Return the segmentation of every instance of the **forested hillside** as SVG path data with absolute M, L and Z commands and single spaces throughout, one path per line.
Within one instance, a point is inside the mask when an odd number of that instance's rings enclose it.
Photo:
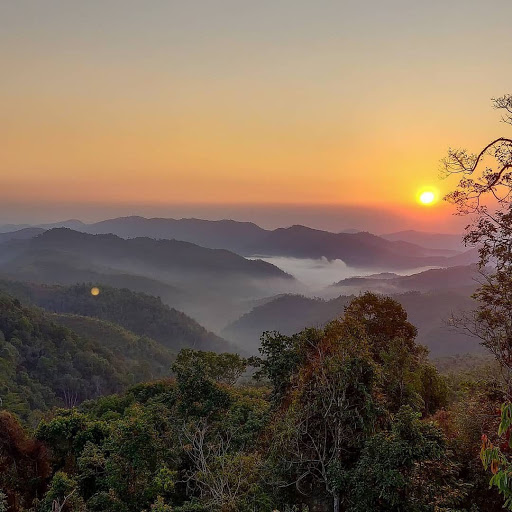
M 144 365 L 143 359 L 135 363 L 125 358 L 122 350 L 111 351 L 107 339 L 101 343 L 96 340 L 79 337 L 76 333 L 54 321 L 50 316 L 37 309 L 22 306 L 17 300 L 1 293 L 0 298 L 0 395 L 2 407 L 19 415 L 24 419 L 28 419 L 32 412 L 46 410 L 57 405 L 71 407 L 86 399 L 119 391 L 128 385 L 148 377 L 148 372 L 138 370 Z
M 117 324 L 136 334 L 150 338 L 158 342 L 168 349 L 177 353 L 181 348 L 190 347 L 203 350 L 226 351 L 235 347 L 213 333 L 209 332 L 188 316 L 166 305 L 158 298 L 142 293 L 135 292 L 125 288 L 120 289 L 101 285 L 99 296 L 92 296 L 90 292 L 93 285 L 79 284 L 72 286 L 42 285 L 5 280 L 1 280 L 0 288 L 26 302 L 34 304 L 52 312 L 79 315 L 96 318 Z
M 162 344 L 144 335 L 140 335 L 123 328 L 119 325 L 92 317 L 70 314 L 55 314 L 49 315 L 51 320 L 70 329 L 82 338 L 96 343 L 112 352 L 115 357 L 124 359 L 133 375 L 133 382 L 146 381 L 169 375 L 171 365 L 175 358 L 177 352 L 173 351 Z

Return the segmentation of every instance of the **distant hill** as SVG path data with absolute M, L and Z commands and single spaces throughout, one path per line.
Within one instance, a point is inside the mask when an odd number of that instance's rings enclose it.
M 68 220 L 51 223 L 42 224 L 38 224 L 36 227 L 42 228 L 46 230 L 56 228 L 67 228 L 75 230 L 80 230 L 86 226 L 86 224 L 80 220 L 76 219 L 70 219 Z
M 232 250 L 236 252 L 245 247 L 255 243 L 266 234 L 266 230 L 253 223 L 228 220 L 212 221 L 192 218 L 186 219 L 147 218 L 135 216 L 107 220 L 85 226 L 87 232 L 97 234 L 105 234 L 112 233 L 125 238 L 148 237 L 159 239 L 173 239 L 190 242 L 204 247 L 211 248 Z
M 91 285 L 56 286 L 41 285 L 4 280 L 0 282 L 0 290 L 9 293 L 25 303 L 36 305 L 54 313 L 78 315 L 91 317 L 116 324 L 138 335 L 153 339 L 175 354 L 182 348 L 193 348 L 220 352 L 227 351 L 236 351 L 236 347 L 205 329 L 190 317 L 166 305 L 158 298 L 126 289 L 119 289 L 101 285 L 101 293 L 94 298 L 90 293 Z M 92 329 L 95 324 L 87 323 L 85 327 Z M 66 325 L 71 326 L 69 318 Z M 95 327 L 106 327 L 102 324 Z
M 108 266 L 112 268 L 131 270 L 135 266 L 143 266 L 150 275 L 152 270 L 198 274 L 213 273 L 219 278 L 231 275 L 242 275 L 252 278 L 273 278 L 294 279 L 273 265 L 260 260 L 249 260 L 227 250 L 205 248 L 191 243 L 173 240 L 156 240 L 148 238 L 123 239 L 114 235 L 93 235 L 75 231 L 67 228 L 55 228 L 25 242 L 11 245 L 10 253 L 17 256 L 30 252 L 62 254 L 68 257 L 77 257 L 81 260 Z M 6 249 L 7 257 L 10 249 Z
M 252 223 L 228 220 L 214 221 L 195 219 L 148 219 L 141 217 L 127 217 L 125 218 L 113 219 L 86 226 L 82 229 L 92 233 L 113 233 L 123 237 L 146 236 L 190 241 L 206 247 L 226 248 L 243 255 L 285 256 L 301 258 L 316 258 L 341 259 L 350 266 L 359 267 L 413 268 L 433 264 L 441 264 L 445 257 L 454 256 L 456 252 L 440 248 L 426 248 L 403 241 L 392 242 L 366 232 L 349 232 L 335 233 L 299 226 L 266 230 Z
M 0 227 L 0 233 L 7 233 L 9 232 L 18 231 L 22 229 L 29 228 L 38 227 L 30 224 L 1 224 Z
M 299 295 L 281 295 L 254 308 L 226 327 L 222 332 L 223 336 L 239 344 L 253 353 L 257 353 L 259 345 L 259 338 L 264 331 L 271 331 L 275 330 L 285 334 L 292 334 L 301 330 L 306 327 L 320 327 L 340 315 L 351 297 L 340 297 L 330 301 L 326 301 L 319 298 L 310 298 Z
M 72 229 L 81 230 L 88 225 L 83 222 L 76 219 L 72 219 L 68 220 L 52 223 L 38 224 L 8 224 L 0 225 L 0 233 L 4 233 L 18 231 L 28 228 L 36 228 L 42 230 L 65 227 Z
M 435 249 L 444 249 L 460 251 L 464 251 L 466 249 L 462 241 L 462 235 L 454 234 L 433 233 L 411 230 L 407 230 L 386 234 L 380 235 L 381 237 L 391 241 L 404 241 L 419 245 L 426 248 Z
M 0 253 L 0 278 L 7 278 L 30 282 L 69 285 L 79 282 L 88 282 L 99 283 L 119 288 L 128 288 L 132 290 L 164 298 L 165 302 L 178 304 L 187 298 L 186 292 L 179 288 L 145 276 L 136 275 L 95 264 L 86 258 L 83 259 L 77 256 L 72 258 L 58 251 L 42 251 L 29 249 L 18 253 L 17 257 L 3 262 Z
M 352 297 L 341 296 L 331 300 L 314 299 L 295 295 L 282 296 L 255 308 L 227 327 L 222 332 L 223 336 L 245 347 L 255 353 L 259 345 L 259 338 L 264 331 L 277 330 L 285 334 L 291 334 L 299 331 L 308 326 L 320 326 L 343 314 L 344 308 Z M 472 300 L 468 297 L 453 291 L 441 291 L 428 293 L 410 292 L 393 296 L 405 307 L 411 322 L 418 327 L 418 342 L 429 347 L 433 356 L 437 356 L 471 352 L 478 352 L 480 348 L 477 341 L 449 327 L 445 322 L 454 313 L 471 309 L 474 305 Z
M 270 232 L 254 246 L 246 248 L 245 252 L 255 254 L 281 256 L 290 256 L 302 258 L 315 258 L 340 259 L 350 266 L 357 268 L 385 268 L 389 269 L 412 268 L 431 265 L 440 265 L 446 262 L 451 254 L 429 250 L 407 242 L 398 241 L 392 242 L 367 232 L 351 233 L 333 233 L 300 226 L 293 226 L 289 228 L 280 228 Z
M 487 352 L 480 353 L 458 354 L 457 355 L 445 356 L 433 359 L 433 363 L 439 372 L 447 376 L 454 375 L 462 377 L 466 376 L 475 378 L 482 378 L 482 375 L 489 371 L 494 373 L 499 372 L 499 364 L 493 355 Z
M 19 230 L 4 232 L 0 232 L 0 243 L 7 242 L 13 240 L 24 240 L 32 238 L 39 235 L 45 231 L 45 230 L 41 228 L 36 228 L 28 227 Z
M 476 265 L 470 265 L 428 270 L 407 276 L 399 276 L 395 274 L 379 276 L 379 275 L 367 277 L 356 277 L 344 279 L 336 283 L 330 287 L 337 291 L 346 294 L 358 293 L 362 291 L 370 290 L 382 293 L 401 293 L 414 290 L 419 291 L 424 291 L 467 288 L 467 289 L 476 288 L 478 276 L 478 270 Z
M 439 266 L 454 266 L 471 265 L 476 263 L 479 261 L 478 248 L 472 248 L 462 253 L 452 257 L 446 258 L 444 265 Z

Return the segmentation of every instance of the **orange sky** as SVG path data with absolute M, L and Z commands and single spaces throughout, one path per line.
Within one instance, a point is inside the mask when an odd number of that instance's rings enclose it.
M 512 49 L 509 26 L 512 4 L 508 1 L 474 2 L 470 1 L 430 2 L 387 2 L 317 1 L 248 2 L 232 1 L 165 2 L 111 1 L 71 2 L 18 0 L 0 5 L 0 45 L 2 56 L 0 147 L 0 202 L 67 202 L 105 204 L 273 203 L 376 206 L 438 220 L 440 205 L 419 214 L 414 198 L 421 187 L 433 184 L 445 193 L 454 183 L 438 181 L 438 162 L 450 145 L 476 149 L 504 129 L 490 106 L 490 98 L 510 91 L 512 69 L 504 64 Z

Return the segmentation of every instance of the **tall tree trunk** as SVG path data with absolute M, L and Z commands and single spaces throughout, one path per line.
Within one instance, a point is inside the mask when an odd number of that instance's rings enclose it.
M 327 499 L 323 498 L 309 498 L 306 500 L 304 500 L 308 506 L 308 510 L 311 512 L 333 512 L 333 502 L 328 496 Z
M 340 512 L 340 496 L 338 492 L 336 492 L 333 498 L 333 512 Z

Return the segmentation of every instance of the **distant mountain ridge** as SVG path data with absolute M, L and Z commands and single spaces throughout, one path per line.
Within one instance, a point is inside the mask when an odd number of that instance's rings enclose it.
M 27 227 L 17 230 L 0 233 L 0 244 L 6 242 L 13 240 L 26 240 L 32 238 L 41 234 L 46 230 L 42 228 L 31 227 Z
M 466 249 L 462 240 L 462 234 L 454 234 L 434 233 L 411 230 L 402 231 L 380 235 L 381 237 L 391 241 L 395 241 L 400 240 L 405 241 L 422 246 L 422 247 L 434 249 L 441 248 L 462 251 Z
M 433 265 L 449 265 L 452 255 L 443 251 L 434 251 L 403 241 L 389 241 L 367 232 L 351 233 L 333 233 L 314 229 L 302 226 L 293 226 L 289 228 L 280 228 L 269 232 L 258 244 L 246 249 L 248 253 L 263 255 L 282 256 L 290 256 L 302 258 L 312 258 L 316 259 L 324 257 L 331 260 L 338 259 L 353 267 L 400 269 Z
M 382 293 L 400 293 L 411 290 L 420 291 L 430 291 L 438 289 L 447 289 L 476 288 L 478 276 L 478 269 L 477 265 L 468 265 L 428 270 L 415 274 L 404 276 L 389 274 L 364 277 L 355 277 L 347 278 L 333 284 L 331 288 L 335 289 L 344 293 L 357 293 L 368 290 L 375 291 Z
M 142 263 L 147 266 L 164 271 L 178 270 L 182 272 L 201 273 L 207 271 L 214 271 L 216 275 L 241 273 L 251 277 L 260 277 L 294 279 L 272 264 L 259 260 L 249 260 L 227 250 L 205 248 L 188 242 L 173 240 L 157 240 L 150 238 L 123 239 L 113 234 L 103 234 L 93 235 L 64 228 L 54 228 L 28 240 L 15 241 L 10 245 L 4 245 L 5 252 L 10 254 L 33 252 L 60 253 L 81 258 L 89 258 L 101 264 L 109 264 L 114 268 L 120 269 L 134 263 Z
M 264 229 L 253 223 L 228 220 L 219 220 L 147 218 L 134 216 L 111 219 L 91 224 L 84 224 L 79 221 L 67 221 L 61 224 L 75 224 L 78 231 L 94 234 L 113 234 L 127 239 L 145 237 L 188 242 L 210 249 L 225 249 L 244 256 L 281 256 L 301 258 L 315 258 L 340 259 L 350 266 L 395 269 L 417 268 L 427 266 L 449 266 L 467 264 L 477 261 L 473 251 L 467 251 L 465 256 L 458 254 L 465 249 L 455 235 L 432 234 L 410 231 L 380 236 L 365 232 L 347 232 L 335 233 L 306 227 L 299 225 L 271 230 Z M 415 237 L 419 241 L 425 241 L 425 245 L 414 243 Z M 436 246 L 435 241 L 439 241 L 440 246 Z M 453 260 L 459 256 L 463 259 Z

